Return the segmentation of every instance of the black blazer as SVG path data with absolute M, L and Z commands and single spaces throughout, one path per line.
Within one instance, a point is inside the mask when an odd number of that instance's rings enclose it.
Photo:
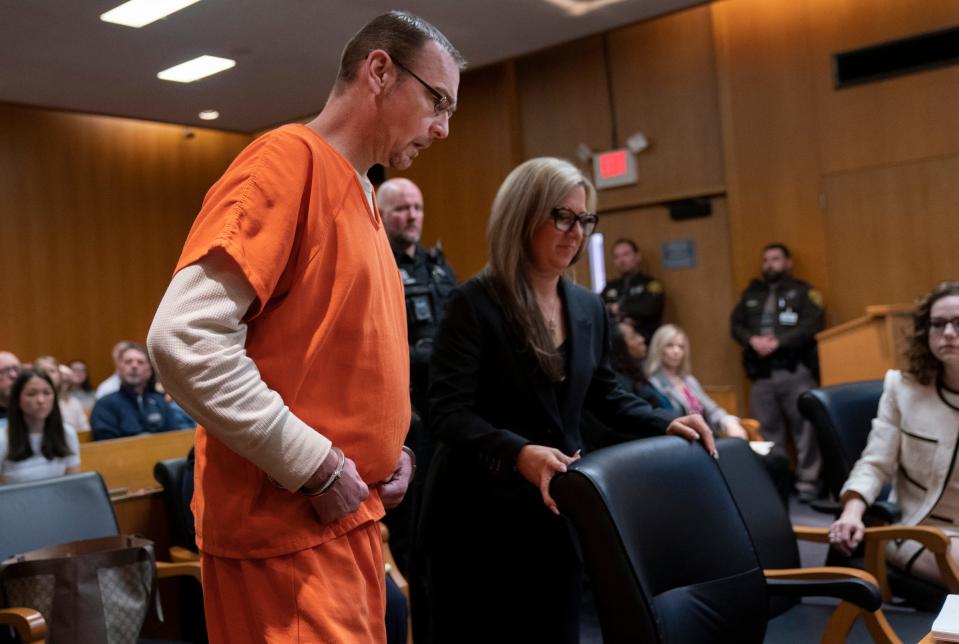
M 584 407 L 614 428 L 638 437 L 664 433 L 672 415 L 657 410 L 622 388 L 607 363 L 608 323 L 600 297 L 565 280 L 561 286 L 567 318 L 569 359 L 566 380 L 558 386 L 549 380 L 533 356 L 512 333 L 500 308 L 475 277 L 454 292 L 434 340 L 430 378 L 430 422 L 436 449 L 429 469 L 417 535 L 416 576 L 427 588 L 434 641 L 538 641 L 564 643 L 578 641 L 580 562 L 565 519 L 552 514 L 544 505 L 538 488 L 524 479 L 515 468 L 519 450 L 528 443 L 556 447 L 570 456 L 581 447 L 580 419 Z M 469 553 L 468 574 L 463 571 L 463 553 Z M 557 399 L 557 386 L 564 394 Z
M 476 277 L 455 291 L 448 305 L 446 316 L 435 337 L 430 376 L 430 416 L 434 440 L 456 451 L 464 450 L 472 453 L 492 476 L 507 476 L 513 472 L 520 449 L 529 443 L 553 446 L 570 455 L 582 447 L 580 423 L 584 407 L 613 429 L 640 437 L 664 433 L 673 416 L 650 405 L 621 386 L 608 363 L 608 320 L 600 297 L 564 279 L 561 284 L 568 326 L 568 366 L 563 403 L 557 401 L 556 387 L 543 372 L 531 352 L 524 349 L 509 327 L 503 311 Z

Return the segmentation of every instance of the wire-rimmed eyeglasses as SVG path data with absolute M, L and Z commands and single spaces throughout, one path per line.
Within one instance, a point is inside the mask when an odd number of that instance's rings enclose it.
M 447 116 L 451 118 L 455 110 L 449 97 L 426 82 L 398 60 L 394 58 L 393 61 L 398 67 L 410 75 L 424 87 L 430 94 L 433 100 L 433 104 L 434 114 L 438 116 L 446 111 Z

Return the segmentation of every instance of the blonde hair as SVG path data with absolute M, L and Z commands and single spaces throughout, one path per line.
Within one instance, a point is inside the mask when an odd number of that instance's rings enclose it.
M 526 348 L 531 349 L 544 372 L 554 381 L 559 381 L 565 376 L 561 357 L 553 346 L 551 337 L 528 280 L 528 271 L 531 265 L 531 241 L 536 230 L 549 219 L 551 209 L 555 207 L 576 187 L 585 189 L 587 209 L 594 212 L 596 203 L 596 192 L 589 180 L 572 163 L 558 158 L 542 157 L 526 161 L 513 170 L 503 182 L 494 200 L 488 225 L 488 262 L 479 275 L 480 280 L 501 307 L 513 330 Z M 581 256 L 587 242 L 585 237 L 570 265 L 574 264 Z
M 682 335 L 686 345 L 683 358 L 679 368 L 679 375 L 683 377 L 691 375 L 691 354 L 688 336 L 681 328 L 673 324 L 666 324 L 659 327 L 652 336 L 644 366 L 647 376 L 650 377 L 662 368 L 663 356 L 666 346 L 678 335 Z

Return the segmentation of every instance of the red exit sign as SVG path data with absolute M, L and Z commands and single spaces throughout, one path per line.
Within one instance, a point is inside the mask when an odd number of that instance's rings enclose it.
M 634 184 L 638 180 L 635 156 L 626 148 L 604 152 L 594 155 L 593 159 L 595 184 L 598 189 L 608 188 Z

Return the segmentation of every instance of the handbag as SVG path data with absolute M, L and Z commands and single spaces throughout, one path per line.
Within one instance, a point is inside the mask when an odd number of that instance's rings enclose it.
M 156 574 L 153 542 L 136 536 L 117 535 L 108 537 L 82 540 L 43 548 L 12 557 L 0 563 L 0 585 L 7 605 L 36 609 L 43 615 L 48 627 L 48 641 L 52 644 L 135 644 L 144 622 L 151 598 L 156 596 Z

